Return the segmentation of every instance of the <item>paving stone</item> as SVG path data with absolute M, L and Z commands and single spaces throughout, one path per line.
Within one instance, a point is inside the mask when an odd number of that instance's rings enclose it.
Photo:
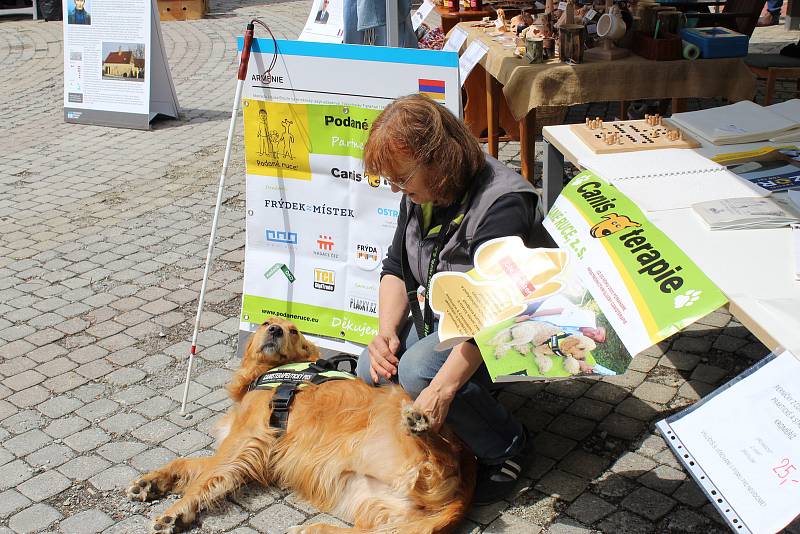
M 602 532 L 633 534 L 650 534 L 655 532 L 655 526 L 650 522 L 627 511 L 619 511 L 606 518 L 597 525 Z
M 10 489 L 1 493 L 0 494 L 0 518 L 6 518 L 31 504 L 31 500 L 26 497 L 14 489 Z
M 681 502 L 693 507 L 699 507 L 706 503 L 708 500 L 706 496 L 693 480 L 689 479 L 681 483 L 677 490 L 674 491 L 671 496 Z
M 657 464 L 652 460 L 634 452 L 629 452 L 622 455 L 611 467 L 611 471 L 630 478 L 637 478 L 647 472 L 655 468 Z
M 96 428 L 91 428 L 75 433 L 65 438 L 63 442 L 78 452 L 85 452 L 93 449 L 111 440 L 111 438 L 107 433 L 100 429 Z
M 211 443 L 214 439 L 203 433 L 192 430 L 187 430 L 163 442 L 164 446 L 181 455 L 185 455 L 198 450 Z
M 225 500 L 215 509 L 213 514 L 208 515 L 203 518 L 202 523 L 204 529 L 208 529 L 213 532 L 228 532 L 248 519 L 249 514 L 237 505 Z
M 128 517 L 103 531 L 103 534 L 138 534 L 148 532 L 152 524 L 152 520 L 146 517 L 138 515 Z
M 623 388 L 616 385 L 605 382 L 598 382 L 588 390 L 585 395 L 586 397 L 606 403 L 611 404 L 617 404 L 620 402 L 630 394 L 630 392 Z
M 126 413 L 119 413 L 101 422 L 99 426 L 108 432 L 115 434 L 124 434 L 131 431 L 145 423 L 147 420 L 143 417 L 135 413 Z
M 28 455 L 25 460 L 30 466 L 42 466 L 51 469 L 61 465 L 76 455 L 73 450 L 66 446 L 61 444 L 51 444 Z
M 83 364 L 101 359 L 108 354 L 108 350 L 102 348 L 96 345 L 89 345 L 69 352 L 68 356 L 69 358 L 79 364 Z
M 587 437 L 593 430 L 596 426 L 596 422 L 591 420 L 585 419 L 567 414 L 561 414 L 548 426 L 548 430 L 557 434 L 576 440 L 581 440 Z
M 203 373 L 196 378 L 198 382 L 210 388 L 218 388 L 227 384 L 230 380 L 233 374 L 233 372 L 227 369 L 212 369 Z
M 677 388 L 667 386 L 653 382 L 646 381 L 635 389 L 633 393 L 634 396 L 640 399 L 657 403 L 664 404 L 673 398 L 677 392 Z
M 50 361 L 46 361 L 38 366 L 37 370 L 48 377 L 53 377 L 71 370 L 77 367 L 77 364 L 64 357 L 59 357 Z
M 127 487 L 131 482 L 139 476 L 139 472 L 131 467 L 124 465 L 118 465 L 109 468 L 89 478 L 89 482 L 98 489 L 102 491 L 117 490 Z
M 49 398 L 50 394 L 48 390 L 41 386 L 37 385 L 23 390 L 7 397 L 7 401 L 21 408 L 28 408 L 40 403 Z
M 141 362 L 148 354 L 144 351 L 135 347 L 128 347 L 109 354 L 106 358 L 106 360 L 121 366 L 127 366 L 133 363 Z
M 265 534 L 283 534 L 288 527 L 301 523 L 306 518 L 303 514 L 282 504 L 273 504 L 250 520 L 249 524 L 259 532 Z
M 2 420 L 2 426 L 13 434 L 20 434 L 25 432 L 34 428 L 40 428 L 45 425 L 45 421 L 41 414 L 32 410 L 22 410 Z
M 699 381 L 714 385 L 718 384 L 722 379 L 728 375 L 728 371 L 719 367 L 703 364 L 699 364 L 693 372 L 690 378 L 693 380 L 699 380 Z
M 252 482 L 238 491 L 232 496 L 232 500 L 250 512 L 256 512 L 264 509 L 275 502 L 281 495 L 275 489 L 262 487 Z
M 15 455 L 19 457 L 26 455 L 43 447 L 51 441 L 50 437 L 39 429 L 34 429 L 7 440 L 3 443 L 3 447 Z
M 143 443 L 132 441 L 125 441 L 121 442 L 109 442 L 97 449 L 97 453 L 114 463 L 119 463 L 129 459 L 138 454 L 147 448 L 147 445 Z
M 581 495 L 567 508 L 566 513 L 572 517 L 583 523 L 592 524 L 603 518 L 616 510 L 615 506 L 596 496 L 591 493 L 587 492 Z
M 633 397 L 628 397 L 615 408 L 615 413 L 641 421 L 647 422 L 657 418 L 658 414 L 662 412 L 666 409 L 663 405 Z
M 105 380 L 114 385 L 125 386 L 133 384 L 140 381 L 146 377 L 146 373 L 139 369 L 127 367 L 127 368 L 118 369 L 107 375 Z
M 42 503 L 38 503 L 23 510 L 10 518 L 8 524 L 13 530 L 19 533 L 23 533 L 32 532 L 45 529 L 64 516 L 51 506 Z
M 562 459 L 576 446 L 576 441 L 548 432 L 541 432 L 533 439 L 534 450 L 537 454 L 541 454 L 556 459 Z
M 172 409 L 178 406 L 176 402 L 166 397 L 159 396 L 142 402 L 133 407 L 135 411 L 147 417 L 152 418 L 160 417 Z
M 56 419 L 72 412 L 85 405 L 80 400 L 64 395 L 62 395 L 48 400 L 38 405 L 37 409 L 45 415 L 50 418 Z
M 622 507 L 643 516 L 652 521 L 658 520 L 669 512 L 677 503 L 669 497 L 648 488 L 641 488 L 636 490 L 627 497 L 621 503 Z
M 548 525 L 546 530 L 547 534 L 594 534 L 594 530 L 570 518 L 558 518 Z
M 485 534 L 537 534 L 542 531 L 542 527 L 519 517 L 509 514 L 503 514 L 493 521 L 484 531 Z
M 69 478 L 75 480 L 86 480 L 108 468 L 111 464 L 104 459 L 94 455 L 83 455 L 73 459 L 59 467 L 58 471 Z
M 73 390 L 88 382 L 90 380 L 72 371 L 68 371 L 68 372 L 58 375 L 43 382 L 43 386 L 55 393 L 62 393 Z
M 2 448 L 0 448 L 0 466 L 1 466 L 15 459 L 15 455 L 10 452 Z
M 99 360 L 80 365 L 76 370 L 77 373 L 89 379 L 96 379 L 108 374 L 113 371 L 113 366 L 104 360 Z
M 176 425 L 168 421 L 161 419 L 157 419 L 142 426 L 132 432 L 133 437 L 142 441 L 153 444 L 160 443 L 179 433 L 181 429 Z
M 709 519 L 693 511 L 685 509 L 678 509 L 668 515 L 663 523 L 668 532 L 692 532 L 703 533 L 709 531 Z
M 147 387 L 140 385 L 135 385 L 126 388 L 126 389 L 116 392 L 113 396 L 115 400 L 123 404 L 131 405 L 136 404 L 150 398 L 156 397 L 158 393 Z
M 102 418 L 118 410 L 119 404 L 109 399 L 99 399 L 97 400 L 85 405 L 75 412 L 82 417 L 92 420 Z
M 535 486 L 538 491 L 555 496 L 567 501 L 572 501 L 578 497 L 589 484 L 587 479 L 575 476 L 565 472 L 554 469 L 545 475 Z
M 692 400 L 698 400 L 712 392 L 715 388 L 715 386 L 702 382 L 694 380 L 690 380 L 681 386 L 678 391 L 679 396 Z
M 4 491 L 10 488 L 14 488 L 26 480 L 32 477 L 30 466 L 21 460 L 16 460 L 6 464 L 2 467 L 3 475 L 0 479 L 0 491 Z
M 163 447 L 148 449 L 130 459 L 130 465 L 142 472 L 149 472 L 162 467 L 170 461 L 174 459 L 178 456 L 172 451 Z
M 615 413 L 611 413 L 601 422 L 598 428 L 609 433 L 609 435 L 628 440 L 632 440 L 639 436 L 646 428 L 646 425 L 640 421 Z
M 687 476 L 684 472 L 668 466 L 662 465 L 644 474 L 636 480 L 640 483 L 649 488 L 668 495 L 675 491 L 681 483 L 685 480 Z
M 668 351 L 659 361 L 659 365 L 676 369 L 683 371 L 692 371 L 700 361 L 700 356 L 678 351 Z
M 61 492 L 70 487 L 71 481 L 56 471 L 50 470 L 34 477 L 18 485 L 17 490 L 33 501 L 38 502 L 46 499 Z
M 675 351 L 683 351 L 704 354 L 710 351 L 714 340 L 710 337 L 694 337 L 680 336 L 674 341 L 672 346 Z
M 209 393 L 211 389 L 195 381 L 191 381 L 189 390 L 189 394 L 187 398 L 188 401 L 192 402 Z M 174 387 L 165 394 L 172 399 L 180 402 L 182 399 L 185 385 L 181 384 Z
M 609 459 L 585 451 L 580 449 L 576 449 L 569 453 L 558 465 L 558 469 L 584 478 L 593 479 L 597 477 L 605 470 L 609 463 Z
M 60 522 L 60 530 L 65 534 L 93 534 L 102 532 L 114 523 L 113 519 L 100 510 L 95 508 L 95 509 L 86 510 L 78 513 Z
M 46 379 L 46 377 L 40 373 L 32 369 L 30 369 L 3 380 L 3 384 L 15 391 L 20 391 L 40 383 Z

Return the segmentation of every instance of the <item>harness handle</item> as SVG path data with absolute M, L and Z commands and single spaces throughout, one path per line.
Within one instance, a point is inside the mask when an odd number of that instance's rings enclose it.
M 327 359 L 323 358 L 318 359 L 313 365 L 324 370 L 331 370 L 340 371 L 339 366 L 340 363 L 344 362 L 348 364 L 349 369 L 343 371 L 355 376 L 356 372 L 358 358 L 352 355 L 345 353 L 340 353 Z

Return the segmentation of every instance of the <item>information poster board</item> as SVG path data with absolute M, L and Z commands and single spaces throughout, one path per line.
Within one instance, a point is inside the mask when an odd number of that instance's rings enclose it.
M 309 15 L 298 40 L 331 43 L 341 43 L 343 39 L 343 8 L 344 0 L 314 0 Z
M 243 98 L 246 164 L 246 244 L 243 301 L 240 330 L 243 337 L 272 315 L 291 319 L 303 332 L 321 337 L 316 341 L 331 349 L 356 352 L 376 334 L 378 289 L 381 262 L 395 232 L 401 195 L 392 193 L 386 180 L 363 172 L 363 147 L 371 124 L 383 108 L 398 96 L 435 90 L 433 97 L 457 115 L 461 109 L 457 54 L 437 51 L 291 41 L 254 40 Z M 276 46 L 279 53 L 274 68 L 267 72 Z
M 64 70 L 64 116 L 66 122 L 143 129 L 148 129 L 151 119 L 158 113 L 174 117 L 178 115 L 177 99 L 165 55 L 156 5 L 153 0 L 129 0 L 122 2 L 111 0 L 63 0 Z
M 771 534 L 780 531 L 800 513 L 800 447 L 796 444 L 800 433 L 800 383 L 795 379 L 800 373 L 800 361 L 789 351 L 771 354 L 730 382 L 688 409 L 657 423 L 657 427 L 675 454 L 735 533 Z

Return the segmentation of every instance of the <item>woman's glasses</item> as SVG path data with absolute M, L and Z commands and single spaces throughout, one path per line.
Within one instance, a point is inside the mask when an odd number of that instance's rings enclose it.
M 396 187 L 401 190 L 404 190 L 413 177 L 419 169 L 420 165 L 421 164 L 417 164 L 414 168 L 411 173 L 408 174 L 405 178 L 398 180 L 391 178 L 385 178 L 388 182 Z

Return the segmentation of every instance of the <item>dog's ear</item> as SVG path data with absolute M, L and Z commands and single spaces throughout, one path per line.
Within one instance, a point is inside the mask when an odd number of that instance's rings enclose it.
M 320 352 L 318 347 L 314 344 L 305 339 L 304 338 L 301 345 L 301 349 L 306 356 L 307 361 L 315 361 L 320 358 Z

